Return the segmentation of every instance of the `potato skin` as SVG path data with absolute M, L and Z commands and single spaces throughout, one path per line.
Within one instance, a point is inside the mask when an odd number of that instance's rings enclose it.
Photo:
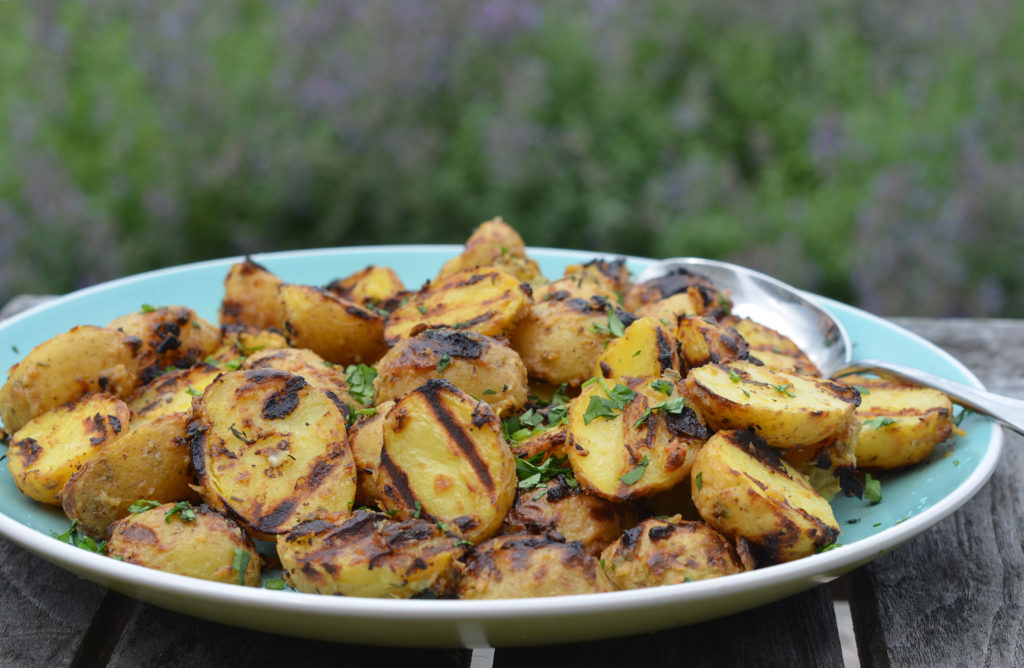
M 361 270 L 344 278 L 337 279 L 331 282 L 326 289 L 346 300 L 374 310 L 381 309 L 388 311 L 393 310 L 397 305 L 399 298 L 405 291 L 404 284 L 392 268 L 370 265 Z
M 713 578 L 743 572 L 747 569 L 733 545 L 720 534 L 701 522 L 684 521 L 678 515 L 666 519 L 650 518 L 623 532 L 616 541 L 608 546 L 601 555 L 605 573 L 616 589 L 632 589 L 673 584 Z
M 355 462 L 357 478 L 357 486 L 354 506 L 379 506 L 380 497 L 377 485 L 377 479 L 383 442 L 383 434 L 384 418 L 394 405 L 394 401 L 385 401 L 376 405 L 376 411 L 373 415 L 359 419 L 348 429 L 348 438 Z
M 730 315 L 721 319 L 721 325 L 735 329 L 747 343 L 749 355 L 754 357 L 770 368 L 789 373 L 820 377 L 820 372 L 807 356 L 792 340 L 773 329 L 749 319 Z
M 108 328 L 122 331 L 141 340 L 143 345 L 140 354 L 140 382 L 147 383 L 161 374 L 165 368 L 172 366 L 179 368 L 188 367 L 202 360 L 217 348 L 221 338 L 220 331 L 216 326 L 201 318 L 190 308 L 182 306 L 166 306 L 158 308 L 150 308 L 122 315 L 109 323 Z
M 110 529 L 105 555 L 131 563 L 167 572 L 229 584 L 239 584 L 239 573 L 232 567 L 236 550 L 242 550 L 250 554 L 243 578 L 244 586 L 258 586 L 260 582 L 260 557 L 251 541 L 236 523 L 204 506 L 194 508 L 196 520 L 184 521 L 179 514 L 165 517 L 175 504 L 167 503 L 141 513 L 129 515 L 114 522 Z
M 749 355 L 746 341 L 736 329 L 721 325 L 712 318 L 696 316 L 680 318 L 674 335 L 679 343 L 680 356 L 686 369 L 698 367 L 711 362 L 715 363 L 749 359 Z
M 704 521 L 731 540 L 746 539 L 760 561 L 771 563 L 789 561 L 812 554 L 819 549 L 834 542 L 840 531 L 828 502 L 814 489 L 806 478 L 783 460 L 762 440 L 751 432 L 742 430 L 724 430 L 715 434 L 699 452 L 691 473 L 693 499 Z
M 279 288 L 279 297 L 285 320 L 285 329 L 289 343 L 297 348 L 308 348 L 329 362 L 343 365 L 375 362 L 387 349 L 383 338 L 384 322 L 380 315 L 326 290 L 306 285 L 283 284 Z
M 500 422 L 487 403 L 474 399 L 444 379 L 432 379 L 397 402 L 386 416 L 377 485 L 384 510 L 399 512 L 400 518 L 414 517 L 443 522 L 472 542 L 477 543 L 495 534 L 513 502 L 517 483 L 514 459 L 504 439 Z
M 494 267 L 514 276 L 517 280 L 529 283 L 533 285 L 543 283 L 544 279 L 536 262 L 526 255 L 525 243 L 520 235 L 499 216 L 481 224 L 470 236 L 462 253 L 444 264 L 438 276 L 439 279 L 464 270 L 485 267 Z
M 205 389 L 222 371 L 217 367 L 203 362 L 187 369 L 179 369 L 159 376 L 147 384 L 137 389 L 127 400 L 133 414 L 132 422 L 129 428 L 134 428 L 136 424 L 178 412 L 186 413 L 191 410 L 193 398 L 200 396 Z
M 717 317 L 724 314 L 731 306 L 728 295 L 719 291 L 712 281 L 706 277 L 681 268 L 654 280 L 634 284 L 625 296 L 625 309 L 638 313 L 647 305 L 679 295 L 687 295 L 688 305 L 678 302 L 671 302 L 670 310 L 677 315 L 710 315 Z
M 326 361 L 310 349 L 280 348 L 255 352 L 241 364 L 241 370 L 272 369 L 288 372 L 302 377 L 309 383 L 324 392 L 340 411 L 346 419 L 350 418 L 353 407 L 360 405 L 349 393 L 349 386 L 341 369 Z
M 399 341 L 377 364 L 378 375 L 374 383 L 376 402 L 399 399 L 431 378 L 444 378 L 470 395 L 486 401 L 501 416 L 507 415 L 522 408 L 527 400 L 527 370 L 517 353 L 496 339 L 473 332 L 444 329 L 429 329 L 418 335 Z
M 185 441 L 186 413 L 171 413 L 148 421 L 141 426 L 129 430 L 104 445 L 97 454 L 71 476 L 61 493 L 61 505 L 69 518 L 78 520 L 78 528 L 95 538 L 102 538 L 114 521 L 128 515 L 131 504 L 140 499 L 168 502 L 199 500 L 190 485 L 193 479 L 188 446 Z
M 8 468 L 17 487 L 29 497 L 46 504 L 60 505 L 59 493 L 73 473 L 98 454 L 103 445 L 125 430 L 130 418 L 130 410 L 124 402 L 110 395 L 96 394 L 84 397 L 78 401 L 62 405 L 34 418 L 13 434 L 7 456 Z
M 335 515 L 302 523 L 286 535 L 280 536 L 277 543 L 284 580 L 301 592 L 380 598 L 450 597 L 465 567 L 458 559 L 465 553 L 464 541 L 433 523 L 416 519 L 401 521 L 392 520 L 382 513 L 359 510 L 349 516 Z
M 467 571 L 460 582 L 457 592 L 460 599 L 495 599 L 543 597 L 611 591 L 611 587 L 595 559 L 577 542 L 565 542 L 557 537 L 526 534 L 515 534 L 495 537 L 477 546 L 467 560 Z
M 300 376 L 272 369 L 256 369 L 223 374 L 214 381 L 194 404 L 192 418 L 187 429 L 193 466 L 197 473 L 200 494 L 206 503 L 243 523 L 254 536 L 267 539 L 290 530 L 301 521 L 323 512 L 350 511 L 354 501 L 356 481 L 355 467 L 346 436 L 345 419 L 331 399 Z
M 119 331 L 87 325 L 77 327 L 51 338 L 34 348 L 24 359 L 9 370 L 8 379 L 0 389 L 0 414 L 6 431 L 12 434 L 20 429 L 30 420 L 54 408 L 93 393 L 109 393 L 124 399 L 138 385 L 140 368 L 138 354 L 142 344 L 139 339 Z
M 284 313 L 278 298 L 278 289 L 283 281 L 247 256 L 244 260 L 231 266 L 224 282 L 224 294 L 219 311 L 219 321 L 222 326 L 231 324 L 248 325 L 258 329 L 273 329 L 284 332 Z
M 507 534 L 521 533 L 544 534 L 555 531 L 567 540 L 580 542 L 588 553 L 596 556 L 624 530 L 639 521 L 638 512 L 634 504 L 609 501 L 587 492 L 578 485 L 569 487 L 563 476 L 549 480 L 541 489 L 521 489 L 501 528 L 501 532 Z

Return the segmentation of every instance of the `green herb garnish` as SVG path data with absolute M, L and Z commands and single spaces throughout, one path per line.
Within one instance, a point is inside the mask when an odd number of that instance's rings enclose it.
M 443 353 L 440 357 L 437 364 L 437 369 L 438 373 L 442 373 L 452 362 L 450 355 L 447 353 Z
M 264 588 L 272 590 L 284 590 L 285 586 L 284 580 L 277 578 L 268 578 L 264 584 Z
M 620 337 L 624 334 L 625 328 L 621 320 L 617 315 L 614 308 L 609 308 L 607 314 L 607 324 L 597 323 L 593 323 L 591 328 L 595 333 L 612 335 L 616 337 Z
M 632 485 L 638 482 L 643 476 L 650 461 L 647 456 L 644 456 L 641 461 L 636 467 L 619 478 L 621 482 L 627 485 Z
M 52 533 L 53 537 L 60 541 L 68 544 L 91 552 L 100 554 L 104 553 L 107 544 L 105 540 L 97 541 L 90 537 L 81 533 L 78 528 L 78 520 L 76 519 L 71 521 L 70 525 L 66 531 L 60 534 Z
M 189 522 L 197 520 L 196 513 L 188 501 L 181 501 L 174 504 L 174 506 L 165 513 L 165 523 L 169 523 L 172 517 L 177 516 L 183 521 Z
M 365 406 L 369 406 L 373 404 L 374 391 L 373 381 L 377 376 L 377 372 L 373 367 L 363 364 L 347 366 L 345 370 L 345 377 L 349 387 L 349 394 L 355 399 Z
M 152 509 L 162 504 L 159 501 L 143 499 L 138 499 L 128 507 L 129 513 L 136 514 Z
M 202 392 L 200 392 L 196 390 L 190 385 L 187 389 L 186 391 L 190 396 L 197 397 L 202 396 Z
M 244 585 L 246 570 L 251 558 L 250 553 L 246 550 L 237 547 L 233 549 L 234 556 L 231 563 L 231 568 L 238 573 L 238 582 L 240 585 Z
M 871 474 L 867 474 L 865 479 L 864 488 L 865 497 L 870 501 L 872 505 L 878 504 L 882 501 L 883 495 L 882 497 L 881 481 L 872 477 Z
M 895 424 L 898 421 L 888 416 L 881 416 L 863 421 L 864 426 L 875 429 L 883 428 L 889 425 Z
M 603 378 L 590 379 L 600 384 L 608 397 L 592 396 L 584 415 L 584 423 L 587 424 L 600 417 L 612 420 L 630 402 L 636 397 L 636 393 L 628 387 L 618 383 L 610 389 Z
M 568 486 L 574 488 L 578 485 L 571 467 L 566 456 L 552 456 L 545 458 L 546 453 L 540 453 L 528 458 L 515 457 L 517 475 L 519 479 L 518 487 L 522 489 L 545 488 L 548 481 L 558 476 L 562 476 Z
M 142 313 L 150 313 L 155 311 L 157 309 L 152 305 L 147 303 L 143 303 L 140 309 Z
M 233 422 L 229 427 L 230 432 L 239 440 L 247 444 L 247 445 L 251 445 L 256 442 L 256 439 L 250 439 L 244 431 L 240 430 L 235 427 Z
M 698 472 L 694 480 L 694 483 L 698 491 L 702 489 L 702 472 Z
M 794 399 L 796 396 L 790 389 L 792 386 L 792 384 L 781 384 L 777 385 L 773 384 L 768 385 L 778 392 Z

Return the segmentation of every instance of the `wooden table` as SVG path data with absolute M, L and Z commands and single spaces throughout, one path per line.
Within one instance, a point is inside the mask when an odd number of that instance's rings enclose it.
M 700 625 L 627 638 L 562 646 L 495 650 L 494 666 L 549 666 L 778 665 L 843 666 L 843 658 L 832 592 L 847 591 L 861 663 L 866 666 L 1024 665 L 1024 438 L 1008 431 L 1003 461 L 990 483 L 962 509 L 918 537 L 843 578 L 840 586 L 823 586 L 764 607 Z M 241 666 L 290 664 L 300 666 L 481 666 L 490 662 L 489 651 L 382 648 L 308 641 L 247 631 L 195 619 L 138 602 L 71 575 L 0 538 L 0 666 Z M 928 338 L 960 359 L 992 390 L 1024 398 L 1024 320 L 962 320 L 896 319 L 899 324 Z

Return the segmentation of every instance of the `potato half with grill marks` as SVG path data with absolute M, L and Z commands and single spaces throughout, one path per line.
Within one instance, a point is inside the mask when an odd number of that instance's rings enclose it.
M 474 331 L 487 336 L 506 336 L 526 314 L 532 301 L 532 290 L 507 272 L 483 267 L 453 273 L 426 285 L 406 303 L 395 310 L 387 320 L 384 333 L 387 344 L 393 345 L 403 338 L 415 335 L 427 329 L 444 327 Z
M 299 522 L 320 513 L 352 510 L 356 483 L 355 464 L 347 441 L 345 418 L 328 396 L 301 376 L 272 369 L 255 369 L 224 374 L 212 383 L 194 405 L 193 418 L 187 427 L 191 455 L 203 499 L 212 507 L 241 521 L 255 537 L 266 538 L 292 530 Z
M 355 502 L 356 507 L 365 506 L 379 506 L 380 501 L 377 485 L 377 479 L 381 452 L 383 445 L 383 434 L 384 418 L 394 405 L 394 401 L 386 401 L 376 405 L 373 415 L 364 417 L 356 421 L 348 430 L 348 438 L 355 462 L 357 475 L 357 486 Z
M 138 338 L 116 330 L 91 326 L 79 326 L 52 338 L 35 347 L 24 359 L 9 370 L 8 379 L 0 389 L 0 414 L 6 431 L 12 434 L 20 429 L 30 420 L 52 409 L 92 393 L 110 393 L 122 398 L 127 397 L 138 383 L 140 370 L 138 354 L 142 344 Z
M 61 505 L 69 518 L 78 520 L 78 528 L 96 538 L 104 537 L 111 523 L 129 514 L 129 507 L 138 499 L 154 500 L 162 503 L 199 499 L 190 486 L 193 479 L 188 446 L 185 441 L 187 414 L 178 412 L 145 421 L 141 426 L 130 429 L 107 443 L 68 480 L 61 493 Z
M 632 589 L 681 583 L 718 577 L 742 572 L 753 568 L 754 562 L 752 555 L 747 555 L 746 563 L 731 543 L 719 533 L 702 522 L 684 521 L 678 515 L 665 519 L 651 518 L 623 532 L 616 541 L 607 547 L 601 555 L 605 574 L 617 589 Z
M 709 435 L 699 414 L 689 405 L 680 385 L 668 379 L 626 378 L 621 380 L 589 384 L 569 409 L 567 454 L 577 479 L 591 493 L 613 500 L 629 500 L 650 496 L 675 486 L 688 475 L 696 453 Z
M 643 317 L 636 320 L 626 327 L 623 335 L 611 340 L 598 359 L 593 375 L 608 378 L 637 377 L 659 377 L 666 371 L 678 371 L 680 367 L 676 341 L 671 332 L 659 322 L 651 318 Z
M 221 345 L 208 357 L 204 361 L 218 366 L 227 371 L 237 370 L 238 366 L 245 358 L 258 352 L 290 347 L 284 334 L 271 330 L 261 330 L 248 325 L 232 324 L 222 327 Z
M 17 487 L 30 498 L 52 505 L 60 505 L 59 493 L 74 472 L 99 453 L 102 446 L 122 432 L 127 427 L 130 417 L 130 410 L 124 402 L 110 395 L 94 394 L 85 397 L 76 402 L 65 404 L 46 412 L 30 421 L 13 434 L 7 456 L 9 470 Z
M 713 528 L 733 540 L 746 539 L 760 561 L 771 563 L 789 561 L 809 555 L 835 541 L 840 531 L 828 502 L 812 487 L 807 478 L 788 464 L 760 438 L 747 430 L 724 430 L 715 434 L 700 451 L 691 473 L 694 502 L 704 520 Z
M 510 340 L 513 349 L 519 353 L 531 378 L 557 385 L 564 383 L 576 387 L 590 377 L 605 347 L 614 337 L 609 313 L 614 313 L 615 320 L 627 327 L 634 321 L 633 316 L 600 297 L 594 297 L 588 301 L 578 298 L 563 298 L 556 294 L 547 300 L 536 303 L 514 332 Z
M 752 429 L 772 446 L 783 449 L 803 447 L 821 442 L 839 433 L 860 402 L 860 396 L 856 390 L 840 382 L 780 372 L 749 362 L 738 361 L 726 364 L 709 364 L 690 370 L 686 378 L 687 393 L 714 429 Z
M 917 463 L 928 457 L 937 445 L 950 437 L 954 430 L 952 419 L 952 404 L 948 397 L 940 392 L 899 382 L 861 376 L 849 376 L 841 380 L 855 385 L 861 393 L 862 401 L 855 414 L 861 428 L 856 443 L 856 460 L 859 467 L 893 470 L 901 469 Z
M 747 343 L 748 353 L 770 368 L 785 372 L 818 377 L 821 375 L 817 368 L 800 348 L 790 339 L 776 330 L 746 318 L 740 318 L 736 316 L 727 316 L 721 319 L 722 325 L 735 328 Z
M 284 284 L 278 290 L 285 318 L 285 329 L 289 343 L 294 347 L 310 349 L 328 361 L 343 365 L 375 362 L 387 349 L 383 338 L 384 322 L 380 315 L 353 302 L 344 299 L 326 290 L 306 285 Z
M 284 332 L 284 312 L 278 296 L 278 288 L 284 282 L 265 268 L 247 257 L 243 261 L 235 264 L 230 267 L 224 283 L 224 294 L 219 311 L 219 321 L 221 325 L 238 324 L 251 326 L 260 329 L 274 329 Z
M 297 590 L 310 593 L 379 598 L 450 597 L 465 567 L 459 560 L 466 550 L 465 541 L 431 522 L 415 519 L 396 521 L 381 513 L 358 510 L 350 516 L 331 516 L 302 523 L 285 536 L 278 536 L 277 547 L 284 579 Z
M 539 489 L 521 489 L 512 508 L 505 519 L 501 531 L 507 534 L 518 533 L 545 534 L 554 531 L 568 540 L 580 542 L 588 553 L 596 556 L 624 530 L 634 525 L 640 518 L 635 504 L 609 501 L 586 491 L 577 484 L 570 486 L 562 475 L 548 481 Z
M 748 356 L 747 343 L 736 329 L 719 324 L 714 318 L 696 316 L 680 318 L 674 335 L 679 343 L 679 352 L 686 369 L 698 367 L 711 362 L 726 362 L 740 360 L 746 360 Z
M 274 369 L 291 373 L 303 377 L 308 383 L 324 392 L 342 413 L 347 420 L 351 418 L 353 407 L 360 405 L 349 393 L 349 386 L 341 369 L 326 361 L 311 350 L 294 348 L 282 348 L 257 352 L 246 358 L 242 365 L 242 370 L 259 369 Z
M 527 534 L 515 534 L 496 537 L 476 547 L 467 560 L 467 571 L 460 582 L 457 592 L 460 599 L 496 599 L 546 597 L 611 591 L 611 587 L 594 557 L 587 552 L 580 542 L 566 542 L 556 535 L 543 536 Z
M 133 414 L 131 429 L 136 424 L 178 412 L 190 412 L 194 398 L 201 395 L 205 388 L 222 372 L 219 368 L 210 364 L 201 363 L 189 368 L 177 370 L 161 375 L 146 385 L 137 389 L 127 400 Z
M 392 268 L 373 265 L 369 265 L 362 270 L 343 278 L 334 280 L 327 286 L 328 290 L 344 299 L 370 309 L 390 311 L 396 307 L 401 296 L 405 291 L 404 284 Z
M 418 387 L 431 378 L 444 378 L 472 396 L 486 401 L 501 416 L 522 409 L 527 399 L 527 371 L 518 354 L 500 341 L 474 332 L 463 332 L 445 328 L 427 330 L 421 334 L 399 341 L 377 364 L 378 375 L 374 382 L 376 402 L 395 400 Z
M 622 296 L 626 294 L 631 286 L 630 272 L 625 263 L 625 259 L 620 257 L 614 260 L 608 260 L 596 258 L 585 263 L 569 265 L 564 269 L 564 278 L 578 281 L 582 278 L 601 283 L 610 297 L 617 297 L 618 301 L 622 302 Z
M 492 267 L 502 270 L 519 280 L 533 285 L 544 283 L 544 278 L 536 262 L 527 256 L 525 244 L 521 236 L 499 216 L 478 226 L 466 242 L 464 252 L 444 264 L 438 276 L 439 279 L 464 270 L 485 267 Z
M 468 540 L 477 543 L 495 534 L 514 500 L 517 481 L 514 459 L 504 439 L 500 422 L 487 403 L 474 399 L 445 380 L 432 379 L 400 400 L 388 413 L 384 424 L 383 441 L 377 485 L 384 510 L 400 512 L 402 517 L 416 517 L 450 524 Z
M 238 524 L 204 506 L 190 509 L 192 513 L 184 513 L 169 503 L 118 520 L 111 527 L 106 548 L 106 555 L 120 560 L 158 570 L 222 583 L 258 586 L 260 582 L 261 559 L 252 542 Z
M 156 308 L 145 306 L 142 310 L 122 315 L 109 323 L 108 328 L 120 330 L 129 335 L 137 337 L 142 341 L 140 356 L 140 379 L 142 383 L 147 383 L 161 374 L 165 368 L 172 366 L 180 368 L 190 366 L 202 360 L 217 348 L 221 340 L 220 329 L 201 318 L 190 308 L 182 306 L 167 306 Z
M 704 276 L 680 268 L 672 272 L 653 280 L 634 284 L 625 297 L 625 308 L 638 314 L 644 306 L 678 295 L 687 294 L 690 305 L 681 311 L 673 306 L 673 311 L 680 315 L 707 315 L 718 316 L 732 307 L 727 294 L 718 290 L 711 280 Z M 673 304 L 683 305 L 681 301 Z

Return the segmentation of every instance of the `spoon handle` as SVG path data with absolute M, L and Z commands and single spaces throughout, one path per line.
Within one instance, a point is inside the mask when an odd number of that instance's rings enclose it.
M 899 377 L 942 392 L 946 394 L 957 403 L 978 413 L 991 417 L 1020 434 L 1024 434 L 1024 401 L 982 390 L 955 382 L 927 372 L 897 363 L 873 359 L 863 359 L 851 361 L 832 375 L 835 377 L 861 372 L 883 373 Z

